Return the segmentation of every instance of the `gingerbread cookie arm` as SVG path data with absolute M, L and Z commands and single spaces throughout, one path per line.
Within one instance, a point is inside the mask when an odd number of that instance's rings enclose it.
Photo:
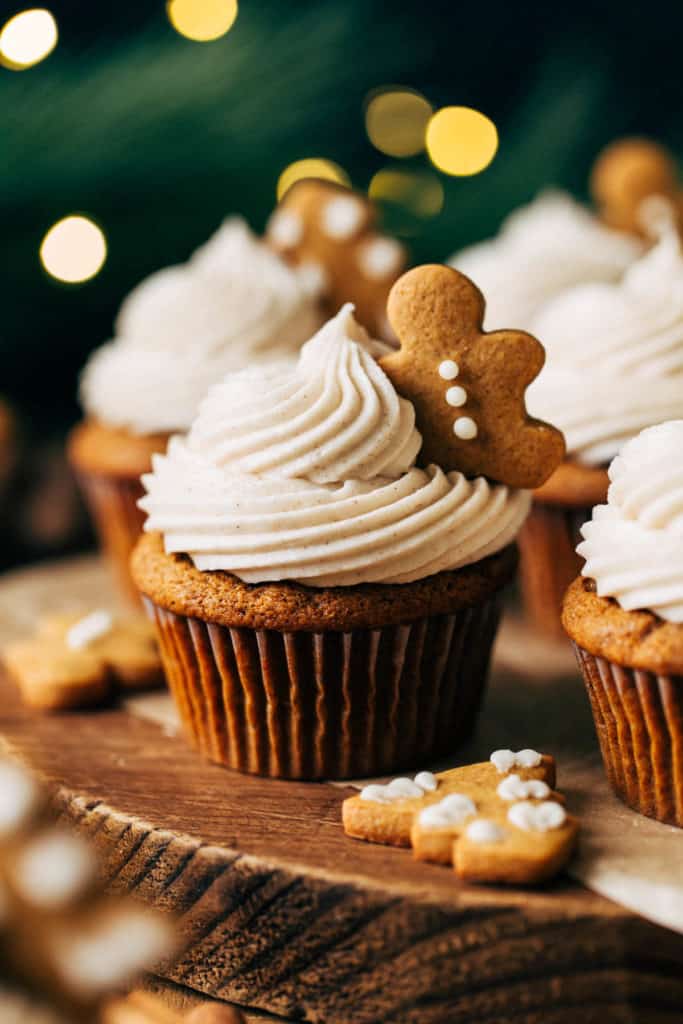
M 99 705 L 109 697 L 111 692 L 111 680 L 106 667 L 97 656 L 81 651 L 70 651 L 59 641 L 45 640 L 38 643 L 31 641 L 11 645 L 4 650 L 3 659 L 6 667 L 19 688 L 23 701 L 32 708 L 43 711 L 54 711 Z
M 453 849 L 453 866 L 458 877 L 465 882 L 499 884 L 539 884 L 557 875 L 567 864 L 575 848 L 578 834 L 578 823 L 575 818 L 567 815 L 562 825 L 544 832 L 523 830 L 512 826 L 505 816 L 500 814 L 489 818 L 476 818 L 455 842 Z M 538 809 L 541 805 L 534 802 L 529 805 Z

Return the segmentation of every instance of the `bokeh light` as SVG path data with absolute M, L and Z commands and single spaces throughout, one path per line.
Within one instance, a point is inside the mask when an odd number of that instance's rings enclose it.
M 174 28 L 182 35 L 191 40 L 205 42 L 220 38 L 228 32 L 235 22 L 238 12 L 238 0 L 167 0 L 167 15 Z
M 282 198 L 295 182 L 307 178 L 318 178 L 338 183 L 350 187 L 350 179 L 344 170 L 333 161 L 322 158 L 305 158 L 294 162 L 285 168 L 278 179 L 276 192 L 278 201 Z
M 435 174 L 424 170 L 410 170 L 401 166 L 383 168 L 375 174 L 370 183 L 368 193 L 372 200 L 397 204 L 419 219 L 427 219 L 436 215 L 441 211 L 444 201 L 444 190 L 441 182 Z
M 105 262 L 107 251 L 105 236 L 100 228 L 89 218 L 78 215 L 70 215 L 55 223 L 44 236 L 40 249 L 40 259 L 46 271 L 56 279 L 70 283 L 78 283 L 88 280 L 97 274 Z
M 0 63 L 12 70 L 25 70 L 46 58 L 55 47 L 58 39 L 58 31 L 56 22 L 53 16 L 47 9 L 37 8 L 20 12 L 8 20 L 0 32 Z
M 366 131 L 371 142 L 380 151 L 393 157 L 409 157 L 419 153 L 425 148 L 425 131 L 433 110 L 428 100 L 417 91 L 404 88 L 385 87 L 374 92 L 366 102 L 365 117 Z
M 428 123 L 426 135 L 426 147 L 430 158 L 438 169 L 448 174 L 456 176 L 465 176 L 477 174 L 486 168 L 494 158 L 498 147 L 498 134 L 495 126 L 491 120 L 479 111 L 467 107 L 451 106 L 440 109 L 434 114 Z

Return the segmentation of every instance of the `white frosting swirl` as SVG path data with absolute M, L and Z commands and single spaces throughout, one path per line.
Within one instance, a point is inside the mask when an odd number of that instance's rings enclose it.
M 645 427 L 683 415 L 683 257 L 677 233 L 668 228 L 656 246 L 632 266 L 619 284 L 589 284 L 572 289 L 548 303 L 535 318 L 531 330 L 545 343 L 547 364 L 527 392 L 527 406 L 533 414 L 543 418 L 549 415 L 565 434 L 568 451 L 576 460 L 588 465 L 606 464 L 626 441 Z
M 200 570 L 228 570 L 249 583 L 292 579 L 315 586 L 349 585 L 367 582 L 404 583 L 472 563 L 503 548 L 513 540 L 529 509 L 529 493 L 492 485 L 482 478 L 471 481 L 456 472 L 447 475 L 435 465 L 423 471 L 414 464 L 422 440 L 415 428 L 413 406 L 399 396 L 368 350 L 372 343 L 346 306 L 305 345 L 295 368 L 277 367 L 228 375 L 205 400 L 187 439 L 173 438 L 165 456 L 155 457 L 153 472 L 142 478 L 148 493 L 140 505 L 149 515 L 145 529 L 163 532 L 167 552 L 187 552 Z
M 307 277 L 290 268 L 251 233 L 244 220 L 232 217 L 185 264 L 166 268 L 145 279 L 123 302 L 115 326 L 116 338 L 93 353 L 81 377 L 81 400 L 88 413 L 106 423 L 141 434 L 188 429 L 208 388 L 227 371 L 280 358 L 294 358 L 302 342 L 320 325 L 321 317 Z
M 639 241 L 605 227 L 589 211 L 562 192 L 549 190 L 507 217 L 496 238 L 468 247 L 451 257 L 450 264 L 473 280 L 486 297 L 485 327 L 489 330 L 504 328 L 528 328 L 535 313 L 544 302 L 561 291 L 582 282 L 617 280 L 642 249 Z
M 598 506 L 593 511 L 593 518 L 582 527 L 583 540 L 576 550 L 586 561 L 582 575 L 594 579 L 598 595 L 614 597 L 625 610 L 646 609 L 670 622 L 683 623 L 683 419 L 648 428 L 626 444 L 609 468 L 610 484 L 607 504 Z

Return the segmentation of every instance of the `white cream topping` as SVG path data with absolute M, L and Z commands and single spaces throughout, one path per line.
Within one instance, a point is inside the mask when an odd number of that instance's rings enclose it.
M 419 813 L 418 819 L 421 826 L 428 829 L 435 829 L 461 825 L 467 818 L 476 814 L 476 806 L 473 800 L 465 794 L 455 793 L 450 793 L 437 803 L 429 805 Z
M 542 418 L 552 413 L 552 420 L 565 434 L 569 455 L 588 466 L 609 463 L 624 443 L 647 426 L 683 416 L 683 255 L 677 232 L 669 224 L 655 247 L 633 265 L 618 284 L 593 283 L 574 288 L 555 298 L 539 311 L 530 328 L 546 347 L 547 360 L 544 369 L 526 392 L 529 411 Z
M 299 348 L 321 322 L 315 293 L 320 283 L 312 284 L 308 275 L 291 268 L 250 232 L 245 222 L 232 217 L 186 263 L 161 270 L 142 281 L 123 302 L 115 326 L 116 338 L 93 353 L 81 377 L 81 399 L 87 412 L 106 423 L 143 434 L 188 429 L 207 388 L 229 370 L 295 356 Z
M 605 227 L 589 211 L 562 192 L 550 191 L 541 194 L 529 204 L 520 208 L 506 219 L 496 237 L 465 249 L 451 257 L 450 264 L 472 279 L 486 297 L 485 327 L 489 330 L 504 328 L 530 328 L 533 316 L 543 303 L 560 292 L 580 282 L 617 280 L 642 250 L 642 245 L 633 238 Z
M 494 751 L 490 756 L 490 760 L 501 774 L 505 774 L 511 771 L 513 767 L 526 768 L 538 767 L 542 762 L 542 755 L 537 751 L 530 748 L 525 748 L 517 752 L 507 749 L 502 749 Z
M 113 616 L 108 610 L 98 609 L 89 614 L 69 628 L 66 635 L 66 643 L 68 647 L 74 650 L 84 649 L 97 639 L 111 631 L 113 624 Z
M 145 529 L 162 532 L 167 552 L 187 552 L 200 570 L 228 570 L 249 583 L 293 579 L 315 586 L 349 585 L 366 582 L 404 583 L 475 562 L 511 543 L 529 510 L 530 494 L 430 466 L 425 471 L 414 466 L 422 439 L 415 428 L 413 405 L 400 397 L 370 353 L 381 351 L 354 319 L 347 305 L 303 347 L 296 367 L 275 366 L 228 375 L 207 397 L 187 439 L 173 438 L 165 455 L 154 457 L 153 472 L 142 478 L 148 494 L 139 504 L 149 514 Z
M 467 839 L 478 844 L 496 844 L 502 842 L 505 837 L 505 832 L 496 822 L 486 819 L 481 818 L 474 821 L 467 825 L 464 835 Z
M 545 801 L 539 804 L 534 804 L 526 801 L 513 804 L 509 809 L 507 817 L 511 824 L 524 831 L 547 832 L 561 827 L 565 823 L 567 816 L 564 807 L 555 801 Z
M 415 776 L 414 780 L 403 777 L 397 778 L 386 784 L 369 784 L 360 791 L 360 799 L 371 802 L 390 803 L 400 800 L 422 797 L 425 793 L 435 791 L 438 785 L 438 781 L 432 773 L 427 771 L 422 771 Z
M 626 444 L 609 468 L 610 483 L 607 504 L 594 507 L 592 519 L 582 527 L 583 540 L 576 550 L 586 561 L 581 573 L 595 580 L 597 592 L 600 596 L 613 597 L 626 610 L 647 609 L 669 622 L 683 623 L 683 418 L 646 429 Z
M 506 801 L 512 801 L 525 800 L 530 798 L 537 799 L 544 799 L 550 795 L 550 787 L 543 780 L 522 780 L 518 774 L 510 774 L 497 786 L 497 793 L 500 798 Z

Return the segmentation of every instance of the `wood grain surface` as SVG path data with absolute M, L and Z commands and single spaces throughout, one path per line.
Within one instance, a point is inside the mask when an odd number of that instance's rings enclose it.
M 291 1018 L 334 1024 L 566 1024 L 624 1024 L 680 1021 L 683 1002 L 683 938 L 649 923 L 566 879 L 537 892 L 462 886 L 447 869 L 413 862 L 408 852 L 366 845 L 343 836 L 339 809 L 346 790 L 330 785 L 273 781 L 238 775 L 201 761 L 180 738 L 167 736 L 156 726 L 115 708 L 98 712 L 37 716 L 22 709 L 11 684 L 3 679 L 0 730 L 9 751 L 39 772 L 51 785 L 58 814 L 94 841 L 102 856 L 103 874 L 112 890 L 128 892 L 179 917 L 187 949 L 178 962 L 161 968 L 160 976 L 183 988 Z M 62 574 L 60 595 L 83 580 L 79 593 L 106 599 L 106 585 L 90 563 Z M 13 609 L 27 583 L 16 578 L 0 589 L 0 639 L 10 631 Z M 58 593 L 59 570 L 32 575 L 33 607 Z

